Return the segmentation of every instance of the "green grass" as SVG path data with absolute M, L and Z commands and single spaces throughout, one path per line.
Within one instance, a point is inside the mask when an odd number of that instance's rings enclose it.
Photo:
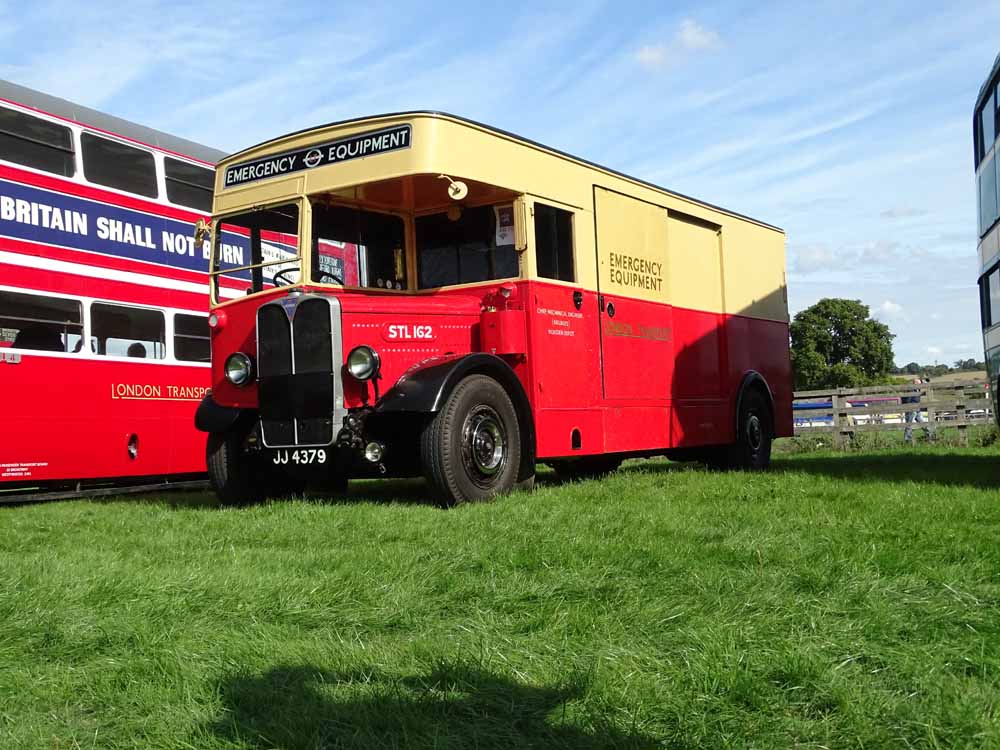
M 353 484 L 350 502 L 283 502 L 242 510 L 216 510 L 205 493 L 0 508 L 0 748 L 160 748 L 481 747 L 485 748 L 1000 747 L 1000 451 L 933 446 L 873 454 L 806 454 L 780 457 L 769 475 L 715 474 L 664 462 L 634 462 L 605 481 L 563 485 L 544 475 L 537 492 L 446 512 L 422 503 L 421 483 Z

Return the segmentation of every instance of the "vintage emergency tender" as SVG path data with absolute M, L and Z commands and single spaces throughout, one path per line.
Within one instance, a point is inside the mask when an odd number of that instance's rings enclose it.
M 564 476 L 596 475 L 612 470 L 626 457 L 660 455 L 752 470 L 768 466 L 772 438 L 792 434 L 784 234 L 771 226 L 608 170 L 516 136 L 446 114 L 419 112 L 358 119 L 281 137 L 229 157 L 217 166 L 212 235 L 212 388 L 197 412 L 197 426 L 209 434 L 207 456 L 212 483 L 222 501 L 238 503 L 363 476 L 426 476 L 436 497 L 445 504 L 478 500 L 532 485 L 537 461 L 548 463 Z M 242 284 L 247 294 L 228 300 L 218 290 Z

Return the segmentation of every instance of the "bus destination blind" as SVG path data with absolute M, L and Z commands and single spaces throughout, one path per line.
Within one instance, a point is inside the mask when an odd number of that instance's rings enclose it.
M 411 146 L 411 125 L 405 124 L 381 130 L 366 132 L 329 142 L 232 165 L 226 169 L 224 187 L 232 187 L 272 177 L 281 176 L 304 170 L 407 148 Z

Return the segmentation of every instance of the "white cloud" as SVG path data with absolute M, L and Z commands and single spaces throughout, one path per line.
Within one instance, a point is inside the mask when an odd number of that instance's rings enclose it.
M 935 356 L 940 356 L 943 352 L 942 348 L 935 346 L 928 346 L 925 351 L 928 355 Z
M 794 267 L 797 272 L 805 274 L 814 273 L 820 271 L 835 270 L 839 268 L 841 263 L 839 258 L 829 246 L 824 244 L 812 244 L 799 247 L 794 252 Z
M 877 264 L 895 261 L 898 255 L 899 243 L 894 241 L 882 240 L 866 243 L 861 248 L 860 258 L 863 263 L 873 263 Z
M 927 210 L 913 207 L 896 207 L 881 212 L 880 216 L 884 219 L 894 219 L 918 217 L 929 214 Z
M 669 59 L 667 45 L 646 45 L 640 48 L 635 54 L 635 60 L 645 67 L 653 69 L 658 69 L 666 66 Z
M 717 33 L 702 26 L 692 19 L 685 19 L 681 23 L 675 38 L 682 48 L 695 51 L 711 49 L 719 45 L 721 39 Z
M 878 307 L 878 312 L 883 315 L 890 318 L 897 317 L 901 315 L 903 311 L 903 306 L 890 300 L 886 300 Z
M 680 24 L 669 42 L 644 45 L 634 53 L 634 60 L 644 67 L 653 70 L 662 70 L 678 62 L 686 54 L 707 51 L 718 47 L 722 41 L 717 33 L 703 26 L 692 19 L 684 19 Z

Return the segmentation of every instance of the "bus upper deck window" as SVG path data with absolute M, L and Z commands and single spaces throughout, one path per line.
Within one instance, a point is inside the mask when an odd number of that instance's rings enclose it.
M 168 200 L 173 203 L 209 213 L 212 209 L 214 174 L 213 170 L 188 163 L 169 157 L 165 157 L 164 161 L 166 192 Z
M 90 182 L 153 198 L 158 196 L 155 162 L 152 152 L 88 133 L 83 133 L 81 139 L 84 173 Z
M 573 258 L 572 213 L 544 204 L 536 203 L 534 207 L 534 219 L 537 272 L 541 277 L 570 282 L 575 281 Z
M 5 291 L 0 291 L 0 347 L 10 347 L 40 351 L 69 352 L 79 352 L 83 329 L 82 304 L 77 300 Z
M 0 106 L 0 158 L 22 165 L 67 177 L 73 176 L 75 169 L 73 141 L 70 128 L 36 117 Z

